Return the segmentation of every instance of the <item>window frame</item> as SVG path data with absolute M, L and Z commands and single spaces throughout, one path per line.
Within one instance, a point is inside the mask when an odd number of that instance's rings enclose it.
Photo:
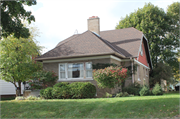
M 93 76 L 91 77 L 85 77 L 87 76 L 86 71 L 86 63 L 90 63 L 88 62 L 70 62 L 68 63 L 59 63 L 58 66 L 58 70 L 59 68 L 58 73 L 59 71 L 58 81 L 70 81 L 83 80 L 81 81 L 86 80 L 93 80 Z M 75 63 L 82 63 L 83 65 L 83 77 L 77 78 L 68 78 L 68 64 L 74 64 Z M 61 79 L 60 77 L 61 77 L 60 71 L 61 73 L 60 66 L 61 64 L 65 64 L 65 78 Z M 93 63 L 91 62 L 90 62 L 91 64 Z M 93 69 L 92 70 L 93 72 Z

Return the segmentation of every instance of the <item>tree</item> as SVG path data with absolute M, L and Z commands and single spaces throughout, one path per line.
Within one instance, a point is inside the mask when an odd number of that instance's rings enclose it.
M 28 39 L 22 38 L 17 39 L 12 35 L 7 37 L 0 41 L 0 79 L 13 83 L 16 88 L 20 87 L 19 88 L 20 92 L 21 90 L 21 83 L 28 80 L 32 74 L 32 73 L 37 71 L 38 70 L 42 69 L 42 67 L 40 63 L 34 61 L 32 58 L 33 57 L 38 55 L 40 50 L 43 47 L 38 46 L 35 41 L 33 33 L 32 34 Z M 18 83 L 18 85 L 15 84 Z M 21 92 L 20 93 L 21 95 Z
M 159 63 L 158 63 L 156 68 L 154 68 L 152 74 L 151 72 L 150 82 L 150 86 L 152 87 L 155 86 L 153 85 L 157 83 L 161 84 L 161 81 L 162 79 L 167 81 L 167 83 L 172 83 L 173 82 L 172 77 L 172 68 L 166 64 L 165 64 L 161 62 Z
M 177 52 L 179 45 L 179 28 L 180 24 L 179 19 L 180 13 L 179 15 L 180 3 L 176 2 L 168 6 L 167 13 L 162 9 L 150 3 L 146 4 L 143 8 L 139 9 L 133 13 L 131 13 L 128 17 L 128 15 L 123 19 L 119 21 L 119 23 L 116 27 L 116 29 L 126 28 L 131 27 L 133 27 L 143 32 L 147 38 L 151 57 L 153 66 L 155 68 L 157 68 L 159 62 L 164 62 L 162 63 L 167 64 L 172 67 L 173 71 L 175 75 L 179 69 L 178 60 L 178 50 Z
M 29 5 L 27 6 L 36 5 L 36 0 L 15 0 L 13 1 L 1 1 L 1 21 L 2 35 L 3 37 L 7 37 L 8 35 L 13 34 L 14 36 L 14 37 L 18 38 L 22 37 L 23 38 L 28 38 L 30 36 L 29 29 L 23 26 L 21 20 L 26 20 L 30 23 L 32 22 L 30 21 L 35 21 L 35 19 L 33 15 L 31 15 L 31 12 L 24 9 L 23 5 Z
M 164 10 L 150 3 L 146 4 L 143 8 L 139 9 L 133 13 L 131 13 L 128 17 L 128 15 L 123 19 L 119 21 L 119 23 L 116 27 L 116 29 L 126 28 L 129 27 L 133 27 L 143 32 L 147 38 L 151 57 L 152 61 L 153 67 L 156 68 L 159 62 L 162 62 L 169 65 L 170 66 L 172 66 L 174 70 L 173 69 L 174 72 L 178 70 L 178 58 L 177 60 L 178 52 L 176 52 L 176 51 L 179 46 L 179 9 L 180 3 L 176 2 L 168 6 L 167 13 L 164 12 Z

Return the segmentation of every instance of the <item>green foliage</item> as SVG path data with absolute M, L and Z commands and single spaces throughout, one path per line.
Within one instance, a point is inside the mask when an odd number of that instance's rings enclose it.
M 128 97 L 130 95 L 126 92 L 124 92 L 123 95 L 123 97 Z
M 99 63 L 95 64 L 92 64 L 92 68 L 97 70 L 98 69 L 103 69 L 107 67 L 113 66 L 114 67 L 119 66 L 117 64 L 111 63 Z
M 156 95 L 163 95 L 163 92 L 161 86 L 157 83 L 156 83 L 152 91 L 153 94 Z
M 70 98 L 70 90 L 69 86 L 63 86 L 59 87 L 53 87 L 52 93 L 53 99 L 66 99 Z
M 144 96 L 149 95 L 149 88 L 147 86 L 143 86 L 139 93 L 141 95 L 139 96 Z
M 135 83 L 128 86 L 124 88 L 123 87 L 123 92 L 127 92 L 128 94 L 139 95 L 139 91 L 140 91 L 142 87 L 139 85 L 141 84 L 139 84 L 135 82 Z
M 22 96 L 18 96 L 14 99 L 17 100 L 24 100 L 26 99 Z
M 37 100 L 39 99 L 35 96 L 29 96 L 25 99 L 28 100 Z
M 30 21 L 35 21 L 35 19 L 31 12 L 25 10 L 23 5 L 29 5 L 27 6 L 36 5 L 36 0 L 19 0 L 17 1 L 1 1 L 1 18 L 2 36 L 5 37 L 9 36 L 11 34 L 15 34 L 13 35 L 17 38 L 23 37 L 21 38 L 28 38 L 30 36 L 29 29 L 23 26 L 22 22 L 22 19 L 28 21 L 30 23 L 32 22 Z
M 117 93 L 115 97 L 123 97 L 123 92 L 119 92 L 121 93 Z
M 55 72 L 51 71 L 39 70 L 41 71 L 35 72 L 33 73 L 30 78 L 32 79 L 30 81 L 29 79 L 29 84 L 31 87 L 31 89 L 43 89 L 48 87 L 52 87 L 57 81 L 58 77 Z
M 179 28 L 180 24 L 179 20 L 180 12 L 179 13 L 180 6 L 179 8 L 180 4 L 179 2 L 174 2 L 174 3 L 169 6 L 168 5 L 167 13 L 162 9 L 157 6 L 155 6 L 151 3 L 145 4 L 143 8 L 139 8 L 138 10 L 134 12 L 129 15 L 125 15 L 127 16 L 118 22 L 120 23 L 116 26 L 116 29 L 120 29 L 124 28 L 133 27 L 143 32 L 145 35 L 148 41 L 149 48 L 153 66 L 155 69 L 157 66 L 158 62 L 163 61 L 163 62 L 168 64 L 173 67 L 173 72 L 175 73 L 178 69 L 179 71 L 177 58 L 179 53 L 174 51 L 179 47 Z
M 47 99 L 52 99 L 53 97 L 52 96 L 52 92 L 53 88 L 51 87 L 49 87 L 45 89 L 44 92 L 44 98 Z
M 70 96 L 71 94 L 72 98 L 76 99 L 89 98 L 93 98 L 95 96 L 96 92 L 96 88 L 92 83 L 88 82 L 76 82 L 72 83 L 69 85 L 71 93 L 70 91 Z
M 33 32 L 31 36 L 27 39 L 22 38 L 18 39 L 17 39 L 12 36 L 7 37 L 0 41 L 0 79 L 13 83 L 15 86 L 15 87 L 20 87 L 21 89 L 21 82 L 23 82 L 29 80 L 29 79 L 32 74 L 33 73 L 41 69 L 42 69 L 42 64 L 38 62 L 35 62 L 32 58 L 33 56 L 37 56 L 39 54 L 38 50 L 39 52 L 41 49 L 41 47 L 37 45 L 33 36 Z M 18 82 L 18 86 L 16 84 L 16 82 Z
M 53 87 L 53 88 L 56 87 L 60 87 L 69 85 L 69 83 L 67 82 L 58 82 L 60 83 L 56 83 Z
M 105 97 L 107 98 L 111 98 L 112 96 L 113 95 L 106 92 Z
M 44 90 L 46 89 L 41 89 L 40 92 L 40 96 L 43 97 L 44 97 Z
M 97 84 L 100 88 L 104 88 L 106 87 L 111 88 L 115 88 L 115 86 L 117 86 L 122 85 L 123 81 L 124 83 L 127 77 L 128 77 L 128 73 L 126 68 L 118 67 L 119 66 L 115 67 L 112 66 L 108 67 L 104 69 L 93 70 L 93 74 L 94 80 L 98 81 L 97 82 Z
M 172 75 L 172 68 L 169 66 L 162 63 L 158 63 L 156 68 L 153 69 L 153 71 L 150 76 L 150 80 L 149 84 L 150 82 L 150 87 L 152 87 L 157 83 L 159 83 L 160 84 L 162 79 L 167 81 L 167 83 L 170 83 L 174 81 L 171 79 Z

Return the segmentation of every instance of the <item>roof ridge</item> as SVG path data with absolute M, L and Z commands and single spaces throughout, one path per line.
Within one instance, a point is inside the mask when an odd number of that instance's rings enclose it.
M 132 28 L 139 31 L 139 32 L 143 33 L 143 32 L 133 27 L 130 27 L 126 28 L 118 29 L 108 30 L 100 31 L 100 33 L 103 32 L 113 31 L 117 30 L 121 30 L 128 29 Z
M 97 37 L 102 41 L 109 47 L 114 51 L 124 56 L 125 57 L 127 57 L 123 54 L 113 46 L 112 45 L 112 44 L 102 38 L 94 33 L 90 31 L 91 33 Z

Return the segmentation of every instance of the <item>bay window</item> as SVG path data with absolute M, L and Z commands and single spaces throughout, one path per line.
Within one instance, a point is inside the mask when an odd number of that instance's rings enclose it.
M 65 80 L 69 79 L 69 80 L 73 79 L 71 80 L 76 79 L 82 79 L 91 78 L 92 80 L 92 63 L 90 62 L 81 62 L 79 63 L 60 63 L 59 66 L 59 80 Z

